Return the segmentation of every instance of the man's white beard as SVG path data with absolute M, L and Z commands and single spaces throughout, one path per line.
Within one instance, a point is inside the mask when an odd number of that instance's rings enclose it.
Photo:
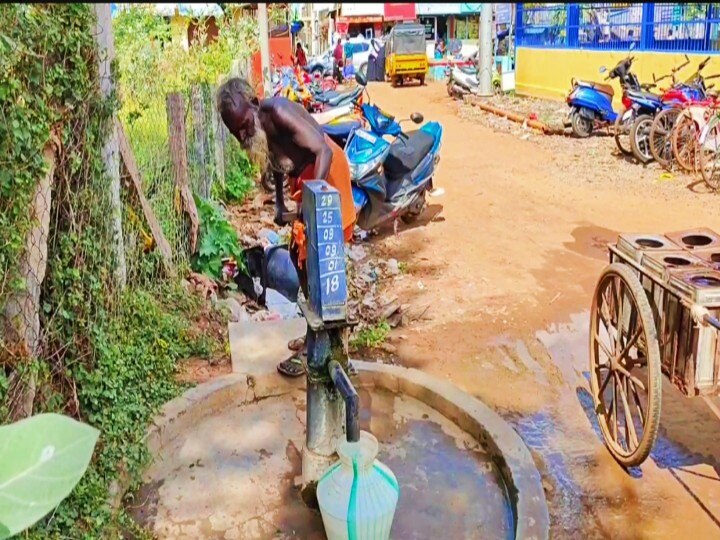
M 270 165 L 270 161 L 269 148 L 266 134 L 257 118 L 255 120 L 255 135 L 243 145 L 250 161 L 259 168 L 260 175 L 264 175 L 267 171 Z

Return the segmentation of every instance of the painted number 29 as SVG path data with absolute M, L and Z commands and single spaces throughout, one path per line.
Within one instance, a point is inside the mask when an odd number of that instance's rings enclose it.
M 327 207 L 331 206 L 333 201 L 332 199 L 332 195 L 322 195 L 321 197 L 320 206 L 323 207 Z
M 335 292 L 339 289 L 339 277 L 337 274 L 326 280 L 326 294 L 328 295 Z

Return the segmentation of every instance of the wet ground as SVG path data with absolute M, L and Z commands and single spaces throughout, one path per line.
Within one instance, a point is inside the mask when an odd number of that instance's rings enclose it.
M 542 475 L 550 508 L 552 533 L 555 538 L 720 538 L 720 400 L 684 397 L 668 384 L 664 385 L 660 436 L 649 459 L 641 467 L 627 471 L 617 464 L 604 447 L 592 407 L 588 378 L 588 313 L 595 285 L 607 259 L 605 243 L 614 241 L 619 232 L 664 232 L 702 226 L 720 230 L 720 205 L 716 196 L 704 193 L 693 178 L 675 174 L 668 177 L 656 165 L 638 166 L 617 155 L 612 138 L 604 136 L 581 140 L 518 131 L 519 125 L 499 132 L 447 97 L 442 84 L 397 88 L 376 84 L 370 86 L 371 99 L 402 118 L 417 110 L 443 125 L 444 133 L 440 171 L 434 183 L 446 190 L 443 197 L 429 200 L 432 218 L 376 240 L 384 254 L 407 264 L 408 271 L 397 292 L 403 302 L 431 305 L 424 320 L 393 332 L 391 339 L 401 363 L 448 379 L 493 407 L 512 422 L 531 450 Z
M 150 481 L 137 493 L 132 512 L 137 521 L 150 529 L 160 538 L 189 539 L 193 538 L 256 540 L 290 538 L 312 540 L 325 538 L 319 512 L 309 509 L 301 499 L 294 480 L 301 472 L 301 450 L 304 438 L 304 392 L 296 391 L 288 395 L 268 398 L 246 406 L 227 406 L 222 413 L 209 415 L 163 450 L 149 472 Z M 391 536 L 400 539 L 454 538 L 493 540 L 512 537 L 513 522 L 505 488 L 491 459 L 473 438 L 432 409 L 414 399 L 381 390 L 361 391 L 362 412 L 361 428 L 372 432 L 380 441 L 379 459 L 393 470 L 400 483 L 401 494 Z

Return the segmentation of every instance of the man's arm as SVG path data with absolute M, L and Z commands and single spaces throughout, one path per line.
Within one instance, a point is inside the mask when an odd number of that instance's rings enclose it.
M 284 225 L 283 214 L 288 212 L 284 202 L 284 182 L 285 178 L 283 174 L 272 170 L 273 179 L 275 187 L 275 208 L 276 208 L 274 221 L 277 225 L 282 226 Z

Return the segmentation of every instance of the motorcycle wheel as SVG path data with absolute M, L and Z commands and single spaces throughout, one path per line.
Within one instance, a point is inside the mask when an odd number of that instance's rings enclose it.
M 653 158 L 663 167 L 668 169 L 672 166 L 673 158 L 671 140 L 672 131 L 675 123 L 680 112 L 678 108 L 670 108 L 662 111 L 655 117 L 650 132 L 650 148 Z
M 425 193 L 424 193 L 419 197 L 417 202 L 416 202 L 407 209 L 405 213 L 401 215 L 401 220 L 406 224 L 411 224 L 415 222 L 425 209 L 426 202 Z
M 646 164 L 653 160 L 653 158 L 650 147 L 650 132 L 654 120 L 653 116 L 644 114 L 637 117 L 631 130 L 630 140 L 633 154 L 636 159 L 642 164 Z
M 615 141 L 617 146 L 621 153 L 627 156 L 632 155 L 632 149 L 629 138 L 631 128 L 635 118 L 634 112 L 627 120 L 623 121 L 623 116 L 626 112 L 624 111 L 618 115 L 615 124 Z
M 586 138 L 592 133 L 593 127 L 593 122 L 590 120 L 581 116 L 581 114 L 576 110 L 572 115 L 571 122 L 572 120 L 572 130 L 575 135 L 579 138 Z

